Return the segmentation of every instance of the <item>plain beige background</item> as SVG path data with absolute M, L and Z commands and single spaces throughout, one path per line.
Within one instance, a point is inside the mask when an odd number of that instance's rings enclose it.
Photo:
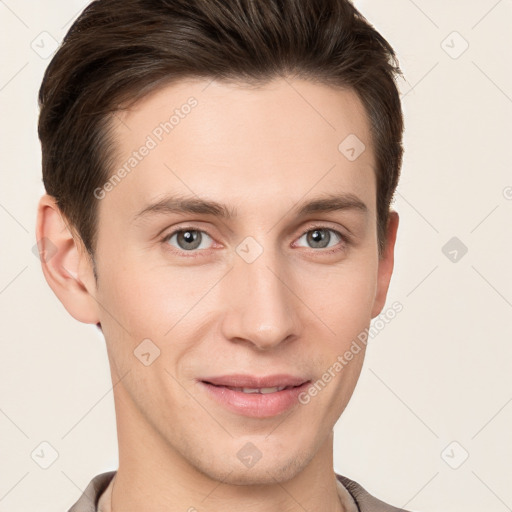
M 497 512 L 512 510 L 512 380 L 512 149 L 512 0 L 358 0 L 355 4 L 395 48 L 407 80 L 400 84 L 406 125 L 404 165 L 394 207 L 401 215 L 394 273 L 387 304 L 399 301 L 404 309 L 370 341 L 365 366 L 351 402 L 335 428 L 335 470 L 357 481 L 382 500 L 414 511 Z M 33 252 L 36 203 L 43 192 L 37 134 L 37 90 L 53 50 L 87 2 L 52 0 L 38 2 L 7 0 L 0 3 L 0 40 L 3 51 L 0 80 L 1 126 L 1 166 L 0 211 L 1 241 L 0 304 L 2 314 L 0 420 L 0 512 L 68 510 L 95 474 L 117 468 L 117 445 L 113 402 L 104 341 L 93 326 L 80 324 L 68 315 L 45 282 L 38 259 Z

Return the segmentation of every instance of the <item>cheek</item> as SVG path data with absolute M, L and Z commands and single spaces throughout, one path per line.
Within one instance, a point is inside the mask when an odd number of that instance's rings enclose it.
M 314 272 L 303 272 L 296 276 L 296 282 L 299 286 L 300 295 L 313 312 L 335 332 L 337 339 L 341 336 L 345 338 L 352 331 L 366 327 L 371 319 L 371 313 L 377 290 L 377 258 L 372 256 L 372 251 L 367 253 L 361 252 L 357 256 L 335 265 L 322 267 L 318 267 Z
M 146 280 L 142 272 L 133 269 L 123 271 L 115 270 L 103 278 L 100 284 L 103 291 L 99 298 L 104 304 L 113 318 L 118 323 L 118 327 L 123 329 L 131 335 L 142 334 L 149 337 L 150 333 L 149 330 L 157 332 L 163 328 L 154 322 L 159 318 L 163 320 L 163 310 L 166 303 L 161 300 L 156 300 L 159 296 L 159 290 Z M 140 332 L 147 329 L 149 332 Z
M 169 265 L 155 264 L 141 258 L 125 256 L 116 260 L 115 265 L 111 261 L 98 268 L 99 286 L 98 302 L 102 305 L 101 310 L 102 317 L 101 321 L 104 334 L 109 341 L 116 360 L 129 364 L 137 347 L 146 339 L 151 340 L 161 352 L 161 360 L 169 360 L 169 353 L 166 349 L 172 344 L 172 359 L 179 359 L 190 347 L 197 334 L 196 330 L 206 319 L 204 308 L 207 301 L 202 299 L 219 279 L 218 271 L 208 271 L 190 267 L 173 267 Z
M 142 259 L 125 256 L 116 260 L 115 264 L 108 262 L 98 269 L 100 283 L 98 300 L 102 302 L 115 319 L 130 333 L 137 334 L 161 336 L 170 329 L 180 313 L 193 299 L 194 284 L 181 278 L 179 269 L 168 267 L 155 268 L 151 263 Z

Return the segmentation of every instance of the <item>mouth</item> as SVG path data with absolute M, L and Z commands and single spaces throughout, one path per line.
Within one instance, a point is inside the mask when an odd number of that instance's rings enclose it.
M 205 381 L 201 381 L 207 384 L 210 384 L 217 387 L 222 387 L 233 391 L 240 392 L 248 394 L 253 394 L 257 393 L 262 394 L 268 394 L 290 389 L 300 386 L 281 386 L 271 387 L 257 388 L 241 387 L 237 387 L 218 385 Z
M 236 375 L 214 378 L 210 378 L 198 381 L 210 400 L 226 409 L 239 415 L 256 418 L 269 418 L 281 414 L 297 405 L 300 393 L 305 392 L 311 383 L 310 379 L 299 378 L 282 375 L 263 377 L 258 377 Z

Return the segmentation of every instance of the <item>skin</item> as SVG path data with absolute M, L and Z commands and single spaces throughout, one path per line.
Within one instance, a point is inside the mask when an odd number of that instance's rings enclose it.
M 49 238 L 57 249 L 55 255 L 42 264 L 47 281 L 70 314 L 80 322 L 101 324 L 106 341 L 112 377 L 119 443 L 119 464 L 112 495 L 113 511 L 117 511 L 224 510 L 279 511 L 343 511 L 337 493 L 333 465 L 333 427 L 348 403 L 360 374 L 365 351 L 361 350 L 307 405 L 301 405 L 273 418 L 250 418 L 228 411 L 207 396 L 197 378 L 234 373 L 261 375 L 287 373 L 317 380 L 383 309 L 392 272 L 398 213 L 391 211 L 386 250 L 378 257 L 375 166 L 367 116 L 355 93 L 305 81 L 280 78 L 258 88 L 201 80 L 179 82 L 156 91 L 114 117 L 112 126 L 117 141 L 116 162 L 120 167 L 155 128 L 193 95 L 199 103 L 118 185 L 99 201 L 99 227 L 95 260 L 98 282 L 78 236 L 68 229 L 53 198 L 44 195 L 39 203 L 37 239 Z M 237 210 L 237 216 L 229 219 L 198 213 L 160 213 L 133 217 L 150 203 L 172 192 L 215 200 Z M 356 195 L 367 207 L 366 213 L 356 209 L 313 213 L 299 219 L 294 212 L 300 204 L 331 193 Z M 355 161 L 349 161 L 337 148 L 348 134 L 356 134 L 367 148 Z M 186 226 L 202 232 L 201 247 L 191 251 L 183 240 L 162 237 Z M 147 337 L 160 349 L 160 356 L 147 367 L 133 354 L 136 347 Z M 264 250 L 254 262 L 248 264 L 235 250 L 250 235 Z M 248 469 L 236 454 L 249 441 L 261 452 L 261 459 Z M 332 236 L 328 248 L 314 244 L 307 234 L 319 224 Z M 331 229 L 351 238 L 343 244 Z

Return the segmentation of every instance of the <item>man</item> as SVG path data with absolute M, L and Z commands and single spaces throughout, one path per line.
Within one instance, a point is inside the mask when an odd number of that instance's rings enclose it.
M 361 370 L 366 346 L 361 335 L 383 309 L 392 272 L 398 216 L 389 206 L 398 181 L 402 155 L 402 114 L 395 79 L 400 72 L 392 48 L 347 0 L 99 0 L 89 5 L 74 24 L 48 67 L 40 91 L 40 124 L 45 194 L 39 204 L 37 230 L 44 276 L 68 312 L 79 321 L 96 324 L 104 333 L 112 377 L 119 447 L 119 469 L 96 476 L 71 511 L 285 511 L 400 511 L 371 496 L 361 485 L 333 471 L 333 427 L 349 402 Z

